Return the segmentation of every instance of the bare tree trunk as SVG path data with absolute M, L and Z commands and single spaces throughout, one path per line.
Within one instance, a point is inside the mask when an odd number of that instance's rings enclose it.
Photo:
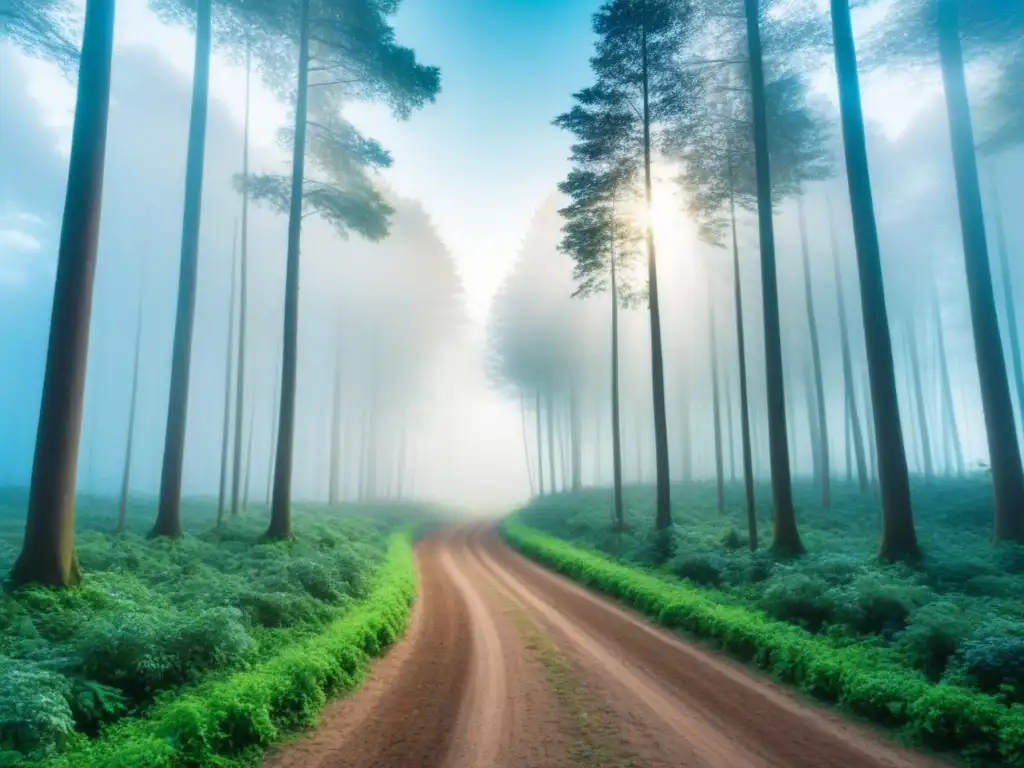
M 851 409 L 855 407 L 855 402 L 851 392 L 846 391 L 844 399 L 844 443 L 846 474 L 846 480 L 848 484 L 852 484 L 853 480 L 853 458 L 852 415 Z
M 750 550 L 755 551 L 758 546 L 757 524 L 754 487 L 752 449 L 751 443 L 749 402 L 747 384 L 745 341 L 741 279 L 734 194 L 734 176 L 732 148 L 730 143 L 729 154 L 730 216 L 732 243 L 735 312 L 739 375 L 744 484 L 748 529 L 748 541 Z
M 530 459 L 528 434 L 526 420 L 526 416 L 525 393 L 520 389 L 521 426 L 523 441 L 525 463 L 531 497 L 535 496 L 535 487 Z
M 693 478 L 692 432 L 690 408 L 690 389 L 687 381 L 682 388 L 681 401 L 681 426 L 682 438 L 680 451 L 681 459 L 681 478 L 684 483 L 690 483 Z M 682 374 L 684 381 L 689 379 L 689 373 L 685 370 Z
M 225 359 L 225 379 L 220 476 L 217 517 L 217 526 L 221 525 L 224 517 L 228 479 L 228 467 L 229 443 L 231 431 L 231 402 L 232 378 L 234 352 L 233 348 L 234 338 L 237 260 L 237 226 L 236 226 L 232 251 L 227 348 Z
M 652 227 L 649 221 L 645 228 L 645 237 L 648 260 L 648 288 L 649 300 L 654 428 L 655 436 L 655 458 L 657 485 L 655 528 L 660 531 L 671 527 L 670 473 L 660 313 L 655 246 Z M 645 4 L 642 31 L 642 109 L 645 187 L 645 209 L 650 212 L 652 201 L 651 155 L 648 52 L 646 8 Z
M 785 406 L 785 396 L 777 279 L 765 89 L 759 22 L 759 0 L 745 0 L 745 9 L 753 114 L 759 233 L 761 258 L 770 455 L 774 514 L 773 551 L 782 556 L 794 556 L 805 552 L 797 527 L 792 493 Z
M 816 396 L 816 418 L 818 423 L 821 496 L 822 506 L 826 509 L 831 509 L 831 477 L 830 444 L 827 416 L 826 397 L 824 386 L 819 340 L 814 305 L 809 252 L 806 231 L 806 225 L 802 193 L 797 199 L 798 214 L 804 282 L 805 303 L 808 320 L 808 330 L 811 344 L 812 362 Z
M 58 258 L 44 381 L 37 432 L 23 548 L 12 569 L 9 581 L 16 586 L 32 583 L 54 586 L 73 586 L 81 580 L 74 548 L 75 491 L 93 288 L 102 195 L 114 22 L 114 0 L 87 0 L 67 187 Z
M 940 385 L 943 408 L 943 417 L 947 441 L 955 462 L 956 471 L 958 476 L 963 476 L 965 469 L 961 441 L 958 428 L 953 400 L 941 312 L 934 278 L 932 278 L 930 287 L 933 322 L 935 329 L 940 371 Z
M 582 491 L 582 436 L 581 431 L 582 427 L 579 410 L 578 397 L 575 385 L 571 383 L 569 392 L 570 402 L 570 439 L 571 461 L 571 487 L 573 491 Z
M 291 524 L 291 496 L 296 390 L 299 294 L 300 252 L 308 94 L 307 86 L 309 63 L 309 12 L 310 0 L 300 0 L 300 33 L 291 194 L 288 233 L 288 245 L 285 294 L 281 397 L 271 517 L 266 538 L 273 540 L 293 538 Z
M 249 431 L 248 435 L 245 462 L 245 473 L 244 488 L 242 504 L 242 512 L 246 511 L 248 507 L 251 483 L 252 453 L 253 436 L 254 430 L 255 404 L 250 407 Z
M 816 484 L 821 485 L 823 471 L 821 458 L 823 454 L 821 442 L 820 422 L 816 412 L 816 397 L 812 367 L 805 352 L 803 360 L 804 388 L 811 450 L 812 476 Z
M 727 374 L 728 368 L 723 369 L 723 389 L 725 396 L 726 430 L 727 440 L 726 442 L 729 459 L 729 474 L 730 482 L 735 483 L 736 479 L 735 445 L 734 438 L 734 429 L 731 394 L 731 382 Z
M 617 257 L 613 235 L 613 241 L 611 249 L 610 270 L 612 308 L 611 313 L 611 386 L 613 474 L 614 515 L 615 531 L 622 531 L 624 527 L 623 487 L 620 412 L 618 317 Z
M 714 448 L 716 475 L 716 493 L 717 505 L 719 514 L 725 514 L 723 455 L 720 404 L 720 394 L 717 343 L 712 289 L 709 270 L 708 291 L 708 321 L 711 363 L 713 406 L 713 420 Z
M 907 315 L 906 328 L 907 340 L 915 404 L 922 448 L 924 474 L 928 480 L 934 477 L 934 468 L 932 458 L 930 433 L 929 431 L 921 380 L 919 355 L 916 328 L 912 312 Z
M 999 330 L 989 260 L 975 149 L 975 141 L 966 86 L 959 28 L 959 3 L 954 0 L 940 0 L 937 7 L 940 59 L 952 146 L 976 355 L 986 428 L 995 501 L 994 522 L 994 540 L 1024 541 L 1024 479 L 1007 372 Z
M 545 393 L 547 416 L 547 426 L 548 448 L 550 483 L 552 492 L 558 492 L 558 487 L 556 480 L 556 461 L 555 440 L 554 411 L 551 393 L 550 384 Z
M 837 305 L 839 318 L 841 349 L 848 424 L 848 428 L 851 434 L 854 453 L 856 460 L 858 482 L 861 492 L 867 492 L 869 484 L 868 473 L 866 463 L 864 441 L 858 409 L 853 375 L 852 358 L 850 347 L 848 321 L 842 275 L 839 260 L 839 250 L 837 245 L 831 205 L 829 201 L 828 206 L 828 219 L 837 297 Z
M 339 492 L 341 453 L 341 397 L 342 393 L 341 372 L 341 346 L 339 342 L 336 352 L 334 383 L 332 405 L 332 412 L 330 443 L 330 462 L 328 500 L 329 504 L 334 505 L 339 502 Z
M 544 473 L 543 439 L 542 422 L 542 405 L 540 388 L 536 390 L 535 402 L 536 424 L 537 456 L 538 486 L 540 495 L 543 496 L 545 492 Z M 551 482 L 551 488 L 554 489 L 552 477 Z
M 243 182 L 241 220 L 240 253 L 241 264 L 240 277 L 240 304 L 235 425 L 231 511 L 232 516 L 237 516 L 239 511 L 239 485 L 242 472 L 241 459 L 242 426 L 244 415 L 246 369 L 246 345 L 248 293 L 248 215 L 249 193 L 248 187 L 249 171 L 250 95 L 251 61 L 251 50 L 247 42 L 246 59 L 246 84 L 242 173 Z M 246 472 L 250 471 L 247 464 Z
M 178 538 L 182 532 L 180 508 L 184 450 L 185 443 L 196 288 L 203 176 L 205 153 L 211 38 L 211 0 L 199 0 L 197 4 L 197 26 L 191 111 L 186 168 L 185 195 L 180 269 L 168 412 L 158 514 L 150 535 Z
M 876 436 L 874 427 L 875 421 L 873 414 L 873 404 L 871 398 L 871 390 L 870 383 L 866 375 L 863 389 L 864 403 L 866 416 L 865 421 L 867 432 L 867 439 L 869 478 L 873 480 L 879 478 L 878 468 L 879 464 L 878 461 Z
M 142 293 L 140 289 L 140 298 L 137 314 L 136 333 L 133 362 L 132 391 L 130 402 L 126 442 L 125 456 L 116 532 L 123 532 L 126 528 L 128 499 L 133 448 L 138 386 L 142 321 Z
M 872 196 L 855 48 L 848 0 L 830 0 L 834 47 L 847 173 L 858 261 L 862 308 L 871 392 L 873 424 L 882 507 L 882 537 L 879 554 L 883 560 L 916 560 L 920 555 L 915 530 L 897 395 L 892 349 L 885 298 L 879 246 Z
M 268 507 L 270 506 L 273 479 L 274 449 L 277 443 L 278 414 L 277 407 L 280 397 L 281 365 L 281 345 L 279 344 L 275 357 L 276 362 L 274 380 L 274 389 L 271 401 L 271 439 L 269 445 L 269 458 L 267 474 L 267 481 L 265 502 Z

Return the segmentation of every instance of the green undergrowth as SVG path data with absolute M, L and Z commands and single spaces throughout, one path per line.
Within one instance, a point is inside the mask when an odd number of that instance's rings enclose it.
M 79 517 L 77 551 L 85 578 L 81 586 L 70 590 L 30 588 L 0 593 L 0 765 L 108 766 L 215 765 L 246 761 L 289 730 L 311 723 L 326 697 L 353 687 L 366 660 L 400 633 L 415 589 L 410 544 L 413 528 L 429 519 L 429 513 L 412 505 L 388 506 L 299 507 L 294 515 L 295 541 L 264 544 L 265 515 L 253 513 L 214 529 L 211 505 L 194 504 L 185 511 L 186 535 L 177 542 L 145 538 L 153 504 L 133 508 L 138 527 L 123 534 L 110 534 L 111 503 L 85 504 Z M 0 503 L 0 571 L 6 573 L 17 548 L 2 526 L 16 527 Z
M 628 604 L 662 624 L 710 642 L 736 658 L 756 666 L 822 700 L 881 725 L 896 729 L 904 736 L 931 749 L 956 752 L 975 763 L 1024 767 L 1024 712 L 1015 665 L 1024 664 L 1024 657 L 1013 650 L 1021 639 L 1012 604 L 981 602 L 1002 612 L 982 619 L 983 606 L 970 606 L 955 589 L 956 578 L 929 585 L 927 573 L 891 575 L 897 583 L 886 582 L 887 567 L 877 565 L 852 542 L 839 548 L 852 574 L 835 581 L 841 594 L 821 595 L 834 587 L 796 592 L 829 617 L 809 627 L 792 616 L 781 616 L 769 589 L 749 589 L 742 577 L 720 576 L 713 584 L 707 574 L 738 569 L 759 568 L 757 585 L 774 578 L 777 583 L 815 577 L 800 571 L 802 561 L 774 561 L 769 555 L 741 552 L 720 540 L 714 550 L 708 545 L 710 568 L 690 567 L 684 579 L 679 572 L 680 550 L 694 558 L 698 545 L 680 546 L 659 566 L 638 563 L 646 535 L 638 519 L 628 535 L 607 534 L 609 552 L 602 553 L 579 539 L 603 537 L 609 526 L 606 508 L 600 522 L 578 508 L 586 507 L 587 493 L 555 496 L 536 502 L 507 520 L 503 528 L 506 539 L 521 552 L 580 582 Z M 941 675 L 927 669 L 914 652 L 927 654 L 956 631 L 976 639 L 948 641 Z M 905 611 L 902 578 L 915 582 L 918 602 Z M 962 626 L 949 626 L 948 602 L 969 612 Z M 538 530 L 537 519 L 561 531 L 557 537 Z M 822 564 L 809 557 L 803 566 L 812 570 Z M 678 524 L 675 534 L 682 539 L 685 529 Z

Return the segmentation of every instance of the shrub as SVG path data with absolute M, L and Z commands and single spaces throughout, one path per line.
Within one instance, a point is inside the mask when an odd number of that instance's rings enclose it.
M 775 618 L 797 624 L 812 632 L 819 632 L 826 624 L 834 621 L 838 611 L 833 595 L 829 594 L 828 584 L 821 579 L 788 568 L 769 580 L 762 594 L 762 605 L 766 613 Z
M 1003 693 L 1013 701 L 1024 702 L 1024 633 L 1012 636 L 989 636 L 966 643 L 962 651 L 962 661 L 964 670 L 971 681 L 981 689 L 989 693 Z
M 931 680 L 936 681 L 941 677 L 949 661 L 956 653 L 963 642 L 970 634 L 971 625 L 963 610 L 954 603 L 943 601 L 925 605 L 911 613 L 908 625 L 896 638 L 896 647 L 904 651 L 910 664 L 925 673 Z
M 52 752 L 61 746 L 73 732 L 75 723 L 69 702 L 72 686 L 64 676 L 44 669 L 38 665 L 0 657 L 0 751 L 9 750 L 25 753 L 36 752 L 44 754 Z

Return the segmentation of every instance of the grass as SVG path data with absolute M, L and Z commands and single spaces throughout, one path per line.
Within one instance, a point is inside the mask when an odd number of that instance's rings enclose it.
M 538 498 L 506 523 L 506 537 L 522 551 L 579 580 L 627 602 L 662 623 L 707 640 L 826 701 L 893 728 L 930 747 L 963 752 L 967 758 L 1004 765 L 1024 765 L 1024 550 L 1013 546 L 993 547 L 989 541 L 991 499 L 986 477 L 956 481 L 937 480 L 915 486 L 916 512 L 925 559 L 918 570 L 876 562 L 878 510 L 852 487 L 838 486 L 832 511 L 816 506 L 813 487 L 797 487 L 799 523 L 810 554 L 797 560 L 776 560 L 768 552 L 747 552 L 738 488 L 724 517 L 717 513 L 713 485 L 674 488 L 674 524 L 668 547 L 653 533 L 653 489 L 630 487 L 626 495 L 628 533 L 613 534 L 610 522 L 610 492 L 604 489 Z M 770 522 L 762 503 L 762 530 L 770 533 Z
M 212 505 L 197 502 L 185 510 L 186 535 L 179 541 L 150 540 L 143 536 L 155 512 L 153 502 L 139 501 L 128 513 L 136 527 L 121 535 L 108 534 L 116 517 L 113 501 L 84 500 L 78 517 L 77 550 L 85 578 L 83 586 L 62 592 L 34 587 L 0 594 L 0 765 L 212 765 L 246 763 L 286 731 L 310 724 L 326 697 L 355 685 L 365 660 L 401 632 L 415 588 L 410 546 L 409 524 L 429 520 L 431 512 L 414 506 L 300 507 L 295 512 L 296 541 L 260 544 L 266 515 L 253 513 L 214 530 Z M 0 573 L 7 573 L 19 545 L 24 512 L 10 496 L 0 497 Z

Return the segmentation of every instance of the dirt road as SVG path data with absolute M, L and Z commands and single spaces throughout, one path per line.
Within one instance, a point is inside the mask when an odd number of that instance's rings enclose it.
M 653 627 L 627 611 L 535 565 L 508 549 L 488 526 L 452 529 L 421 543 L 417 549 L 422 594 L 406 637 L 374 667 L 372 679 L 353 697 L 330 705 L 318 730 L 270 755 L 264 765 L 274 768 L 552 768 L 563 766 L 739 768 L 917 768 L 937 763 L 898 748 L 824 710 L 798 700 L 767 680 Z

